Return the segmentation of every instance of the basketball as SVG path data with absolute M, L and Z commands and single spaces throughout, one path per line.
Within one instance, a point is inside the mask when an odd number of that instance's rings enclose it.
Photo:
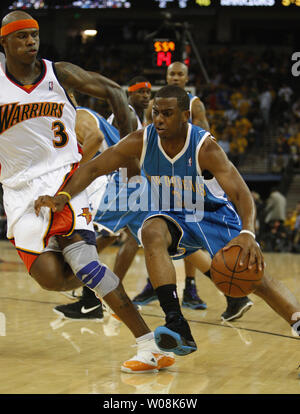
M 218 289 L 228 296 L 235 297 L 241 297 L 246 296 L 254 291 L 259 284 L 263 276 L 263 270 L 259 271 L 255 266 L 251 269 L 247 269 L 249 257 L 246 259 L 242 267 L 239 266 L 240 257 L 242 249 L 238 246 L 232 246 L 229 250 L 225 251 L 222 249 L 218 251 L 212 260 L 211 269 L 211 277 Z

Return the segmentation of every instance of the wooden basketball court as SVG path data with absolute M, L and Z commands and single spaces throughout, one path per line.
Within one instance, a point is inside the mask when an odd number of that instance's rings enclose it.
M 0 241 L 0 252 L 0 394 L 300 394 L 300 380 L 298 367 L 300 363 L 300 341 L 293 336 L 288 325 L 258 297 L 251 295 L 254 305 L 242 319 L 232 323 L 221 323 L 220 316 L 225 308 L 225 300 L 210 281 L 199 273 L 197 280 L 198 293 L 208 304 L 207 311 L 182 309 L 189 322 L 195 339 L 198 345 L 198 351 L 185 357 L 177 357 L 177 362 L 170 369 L 154 374 L 127 374 L 120 371 L 121 363 L 135 354 L 134 338 L 123 324 L 114 320 L 106 312 L 103 322 L 61 320 L 53 311 L 54 306 L 72 301 L 60 293 L 42 290 L 28 275 L 14 248 L 6 241 Z M 268 270 L 272 275 L 277 276 L 300 298 L 300 254 L 265 254 Z M 123 284 L 131 298 L 144 287 L 146 276 L 143 253 L 141 249 Z M 143 307 L 141 312 L 151 328 L 164 324 L 163 314 L 157 302 Z M 184 275 L 182 262 L 175 262 L 178 274 L 178 294 L 182 296 Z M 111 247 L 101 257 L 106 264 L 113 265 L 116 248 Z

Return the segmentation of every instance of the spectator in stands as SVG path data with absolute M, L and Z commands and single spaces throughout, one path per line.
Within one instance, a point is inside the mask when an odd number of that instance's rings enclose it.
M 275 221 L 282 223 L 286 220 L 286 197 L 280 192 L 278 187 L 272 187 L 270 195 L 267 200 L 265 210 L 265 221 L 266 229 L 271 229 Z
M 299 253 L 300 253 L 300 202 L 298 202 L 296 208 L 295 213 L 296 217 L 293 235 L 293 251 Z
M 264 88 L 263 92 L 259 95 L 259 102 L 261 114 L 264 121 L 265 127 L 269 126 L 270 117 L 270 113 L 272 101 L 272 97 L 270 85 L 266 85 Z
M 280 220 L 272 221 L 270 229 L 268 236 L 265 241 L 265 251 L 280 252 L 287 252 L 291 251 L 291 234 L 288 228 L 284 226 L 284 224 Z

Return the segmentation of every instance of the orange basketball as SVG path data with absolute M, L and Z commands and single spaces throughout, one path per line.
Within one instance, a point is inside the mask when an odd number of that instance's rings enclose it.
M 242 267 L 239 266 L 241 251 L 241 247 L 237 246 L 232 246 L 229 250 L 225 251 L 222 249 L 218 251 L 212 260 L 211 269 L 211 277 L 218 289 L 228 296 L 235 297 L 243 297 L 253 292 L 259 284 L 263 276 L 263 271 L 258 271 L 255 266 L 250 270 L 247 268 L 249 259 L 249 255 L 246 259 Z

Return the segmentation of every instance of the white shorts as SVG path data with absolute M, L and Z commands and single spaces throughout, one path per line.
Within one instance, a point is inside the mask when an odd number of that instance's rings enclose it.
M 92 214 L 93 219 L 94 219 L 101 201 L 104 195 L 106 190 L 106 186 L 109 181 L 109 177 L 105 175 L 97 177 L 86 189 L 88 196 L 89 200 L 89 204 L 90 210 Z
M 42 207 L 39 216 L 37 217 L 34 210 L 34 201 L 41 195 L 48 195 L 53 196 L 64 183 L 68 174 L 72 168 L 71 166 L 66 166 L 43 175 L 27 183 L 26 187 L 15 190 L 4 188 L 4 206 L 7 217 L 7 236 L 13 243 L 28 269 L 29 269 L 35 259 L 46 247 L 50 238 L 54 235 L 69 235 L 75 230 L 87 230 L 94 233 L 92 220 L 92 216 L 89 210 L 89 203 L 86 190 L 79 194 L 72 199 L 61 213 L 53 213 L 48 207 Z

